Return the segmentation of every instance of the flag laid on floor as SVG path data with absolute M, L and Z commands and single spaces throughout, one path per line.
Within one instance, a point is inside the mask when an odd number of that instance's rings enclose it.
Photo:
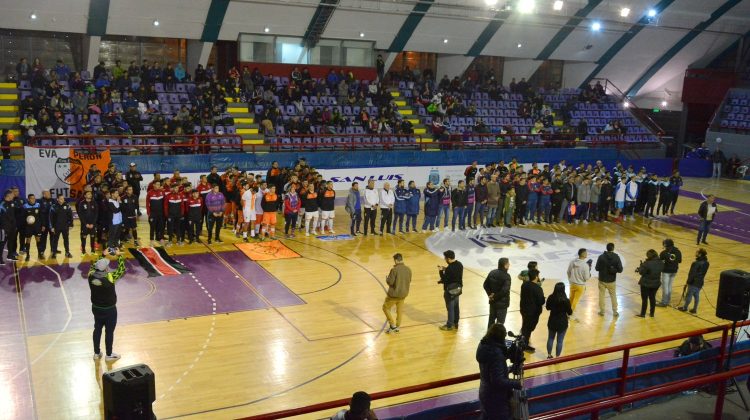
M 263 261 L 293 258 L 300 258 L 300 255 L 286 246 L 279 239 L 270 241 L 247 243 L 235 243 L 235 246 L 245 254 L 249 258 L 254 261 Z
M 166 251 L 163 247 L 144 247 L 142 248 L 129 248 L 129 251 L 146 271 L 149 277 L 166 276 L 172 276 L 181 274 L 191 272 L 188 268 L 173 259 Z

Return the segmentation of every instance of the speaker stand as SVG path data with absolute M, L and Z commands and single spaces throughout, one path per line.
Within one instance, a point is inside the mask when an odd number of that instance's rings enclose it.
M 729 371 L 731 368 L 731 362 L 736 336 L 736 331 L 737 321 L 733 321 L 731 335 L 729 350 L 727 358 L 725 370 Z M 743 403 L 744 407 L 746 411 L 750 411 L 750 407 L 740 387 L 737 383 L 735 378 L 731 376 L 731 381 L 734 386 L 739 394 Z

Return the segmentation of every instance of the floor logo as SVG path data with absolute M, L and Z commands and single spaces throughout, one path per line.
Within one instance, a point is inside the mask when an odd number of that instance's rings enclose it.
M 571 235 L 541 230 L 520 228 L 501 229 L 492 228 L 470 233 L 465 232 L 457 233 L 442 232 L 434 234 L 426 240 L 426 246 L 433 253 L 441 257 L 445 250 L 452 249 L 464 266 L 483 272 L 488 272 L 497 267 L 497 260 L 502 257 L 510 258 L 513 279 L 530 261 L 538 261 L 542 276 L 548 279 L 565 280 L 567 267 L 580 248 L 587 248 L 589 257 L 595 262 L 605 248 L 605 244 Z

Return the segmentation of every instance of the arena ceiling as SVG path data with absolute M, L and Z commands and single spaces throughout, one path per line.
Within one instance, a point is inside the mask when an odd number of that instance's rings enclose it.
M 377 48 L 391 52 L 420 51 L 454 55 L 492 55 L 512 58 L 519 77 L 531 75 L 544 59 L 566 60 L 564 76 L 566 86 L 577 86 L 593 77 L 607 78 L 633 97 L 676 95 L 678 100 L 685 68 L 705 66 L 750 31 L 750 0 L 564 0 L 555 7 L 555 0 L 529 0 L 499 1 L 491 8 L 484 0 L 188 0 L 26 0 L 22 2 L 7 2 L 0 17 L 0 27 L 93 34 L 128 35 L 213 40 L 236 40 L 240 33 L 267 33 L 303 37 L 319 7 L 334 8 L 323 33 L 322 38 L 361 39 L 374 41 Z

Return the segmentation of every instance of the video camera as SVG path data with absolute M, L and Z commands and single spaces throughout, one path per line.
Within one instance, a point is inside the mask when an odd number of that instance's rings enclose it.
M 506 339 L 506 356 L 510 362 L 509 373 L 517 377 L 522 377 L 523 373 L 523 364 L 525 360 L 524 353 L 527 343 L 525 338 L 521 334 L 517 335 L 510 331 L 507 331 L 507 335 L 513 339 L 511 340 Z

